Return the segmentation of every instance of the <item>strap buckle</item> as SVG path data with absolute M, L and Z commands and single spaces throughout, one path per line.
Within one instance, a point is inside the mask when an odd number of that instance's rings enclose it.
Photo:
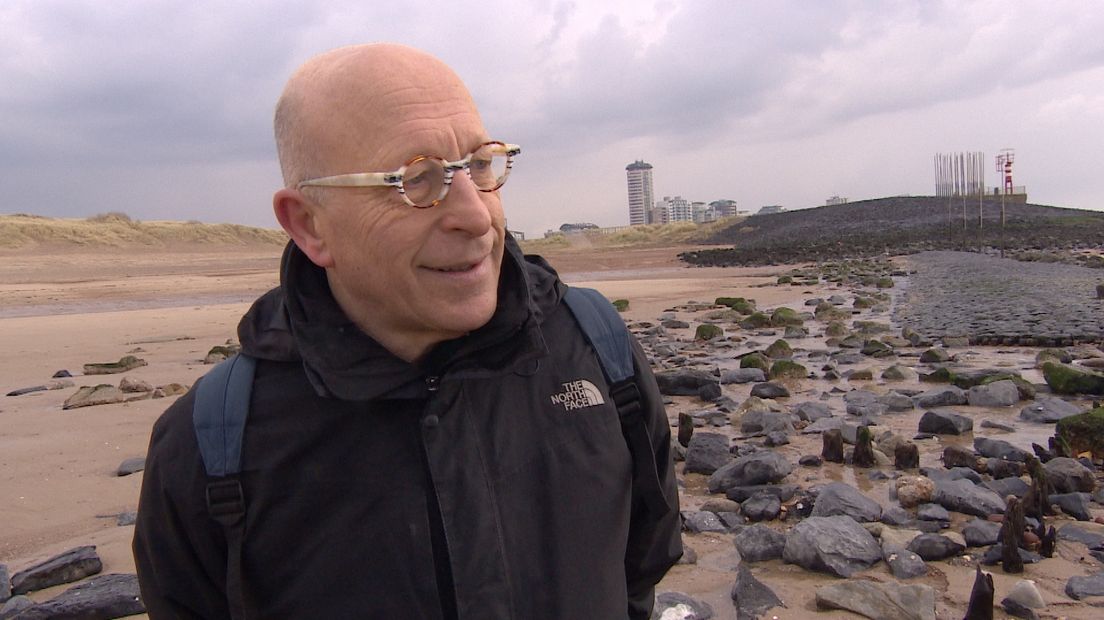
M 206 503 L 209 514 L 215 518 L 223 516 L 240 515 L 245 512 L 244 495 L 240 481 L 235 477 L 209 482 L 206 487 Z

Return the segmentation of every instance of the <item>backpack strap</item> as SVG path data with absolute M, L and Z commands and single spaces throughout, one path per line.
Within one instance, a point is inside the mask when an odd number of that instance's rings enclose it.
M 246 608 L 241 567 L 245 521 L 245 501 L 239 477 L 241 469 L 243 436 L 249 410 L 256 359 L 239 353 L 221 362 L 198 382 L 192 414 L 198 445 L 208 479 L 206 487 L 206 502 L 209 516 L 221 525 L 227 544 L 226 596 L 232 620 L 244 620 Z
M 619 416 L 622 432 L 631 454 L 633 469 L 632 479 L 633 495 L 641 499 L 656 519 L 671 510 L 659 480 L 655 454 L 645 421 L 639 388 L 636 384 L 630 334 L 619 314 L 609 301 L 598 291 L 587 288 L 569 287 L 563 298 L 597 355 Z

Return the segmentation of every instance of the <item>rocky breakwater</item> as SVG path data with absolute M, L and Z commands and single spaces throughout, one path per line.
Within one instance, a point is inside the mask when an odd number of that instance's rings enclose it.
M 984 347 L 960 337 L 933 338 L 893 323 L 893 310 L 907 275 L 888 263 L 848 263 L 780 275 L 778 286 L 801 286 L 800 301 L 784 308 L 760 308 L 753 299 L 726 297 L 674 306 L 654 321 L 630 323 L 651 357 L 672 418 L 687 553 L 661 584 L 657 618 L 809 617 L 821 610 L 842 609 L 871 618 L 957 618 L 995 605 L 1018 617 L 1094 618 L 1104 602 L 1104 493 L 1101 489 L 1101 457 L 1074 436 L 1104 432 L 1104 409 L 1093 409 L 1095 395 L 1052 389 L 1041 367 L 1050 364 L 1088 375 L 1104 351 L 1085 345 L 1054 349 Z
M 953 336 L 965 337 L 976 344 L 1047 346 L 1067 346 L 1082 342 L 1104 342 L 1104 300 L 1098 296 L 1097 286 L 1104 283 L 1104 276 L 1099 269 L 1056 263 L 1029 263 L 973 253 L 941 251 L 919 253 L 902 259 L 913 273 L 895 315 L 897 321 L 930 338 Z

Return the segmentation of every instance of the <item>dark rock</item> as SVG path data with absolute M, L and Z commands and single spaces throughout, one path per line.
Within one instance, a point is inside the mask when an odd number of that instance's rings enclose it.
M 1002 563 L 1002 545 L 998 544 L 988 548 L 981 556 L 979 560 L 980 565 L 990 566 Z M 1040 562 L 1043 558 L 1038 554 L 1021 548 L 1018 549 L 1020 560 L 1023 564 L 1032 564 Z
M 791 411 L 795 415 L 802 421 L 814 422 L 819 419 L 832 417 L 831 410 L 827 404 L 817 402 L 807 401 L 794 406 Z
M 983 437 L 975 437 L 974 442 L 974 447 L 977 452 L 983 456 L 988 457 L 1022 462 L 1026 461 L 1028 456 L 1032 456 L 1032 454 L 1020 448 L 1014 446 L 1009 442 L 1002 440 Z
M 950 510 L 985 518 L 989 515 L 1003 513 L 1005 509 L 1005 504 L 1003 499 L 990 490 L 978 486 L 967 480 L 935 480 L 935 492 L 932 500 Z
M 763 369 L 755 368 L 739 368 L 741 369 L 728 370 L 722 371 L 720 379 L 721 384 L 740 384 L 752 382 L 762 382 L 766 381 L 766 376 Z
M 737 577 L 731 593 L 731 598 L 737 610 L 737 620 L 757 618 L 771 608 L 783 606 L 782 602 L 770 588 L 755 578 L 746 564 L 742 563 L 737 567 Z
M 808 570 L 826 572 L 842 577 L 849 577 L 855 572 L 866 569 L 881 560 L 881 549 L 869 532 L 850 517 L 844 516 L 810 517 L 800 522 L 790 531 L 783 554 L 783 559 L 788 563 L 796 564 Z
M 914 521 L 908 511 L 898 506 L 891 506 L 884 509 L 881 516 L 880 521 L 888 525 L 895 526 L 905 526 Z
M 731 462 L 732 458 L 729 449 L 729 440 L 727 436 L 718 433 L 700 432 L 694 434 L 689 443 L 686 458 L 685 472 L 711 475 L 718 469 Z
M 907 549 L 917 554 L 926 561 L 936 561 L 959 555 L 965 550 L 964 546 L 942 535 L 929 533 L 918 536 L 908 543 Z
M 698 388 L 698 398 L 705 402 L 714 402 L 721 398 L 723 394 L 719 383 L 708 383 Z
M 770 381 L 771 382 L 759 383 L 754 386 L 751 391 L 751 396 L 773 399 L 791 396 L 790 393 L 786 387 L 776 382 Z
M 747 486 L 780 482 L 786 476 L 792 472 L 793 466 L 780 454 L 770 451 L 766 451 L 743 456 L 719 469 L 710 476 L 708 483 L 709 492 L 714 493 L 722 492 L 733 486 Z
M 1104 530 L 1090 530 L 1078 525 L 1072 524 L 1068 524 L 1061 527 L 1058 531 L 1058 539 L 1078 542 L 1084 544 L 1089 548 L 1104 547 Z
M 73 375 L 66 369 L 62 369 L 55 372 L 52 376 L 52 378 L 71 378 Z
M 18 614 L 18 620 L 36 620 L 116 618 L 144 613 L 146 610 L 140 599 L 139 587 L 136 575 L 130 574 L 109 574 L 94 578 L 71 588 L 47 602 L 38 604 Z
M 768 493 L 775 496 L 782 502 L 786 502 L 793 498 L 799 488 L 797 484 L 780 484 L 775 485 L 733 486 L 726 490 L 726 496 L 729 500 L 741 503 L 754 496 L 763 493 Z
M 971 406 L 990 407 L 1007 407 L 1015 405 L 1019 399 L 1019 391 L 1015 383 L 1010 380 L 1000 380 L 992 383 L 970 387 L 967 393 L 967 401 Z
M 1001 527 L 999 523 L 992 522 L 982 519 L 974 519 L 963 528 L 962 534 L 968 547 L 981 547 L 997 544 Z
M 919 360 L 921 363 L 934 364 L 946 363 L 951 360 L 951 356 L 945 349 L 939 348 L 932 348 L 921 353 Z
M 1083 369 L 1076 368 L 1070 365 L 1051 362 L 1044 362 L 1042 367 L 1044 378 L 1048 386 L 1057 394 L 1104 394 L 1104 375 Z
M 977 471 L 964 467 L 955 467 L 948 469 L 941 469 L 921 468 L 919 473 L 928 477 L 934 481 L 939 480 L 967 480 L 975 484 L 982 484 L 982 479 L 980 475 Z
M 1104 596 L 1104 571 L 1090 576 L 1074 576 L 1069 579 L 1065 588 L 1066 595 L 1076 600 L 1081 600 L 1090 596 Z
M 823 458 L 817 455 L 803 455 L 799 460 L 799 465 L 810 467 L 820 467 L 823 463 Z
M 941 386 L 924 392 L 916 397 L 916 403 L 918 407 L 925 408 L 935 408 L 949 406 L 963 405 L 967 403 L 967 398 L 965 393 L 962 389 L 952 386 Z
M 911 398 L 896 391 L 892 391 L 879 397 L 878 402 L 886 407 L 891 412 L 896 412 L 907 411 L 915 408 L 915 404 Z
M 689 615 L 684 614 L 674 616 L 681 620 L 711 620 L 714 616 L 714 610 L 708 603 L 697 600 L 681 592 L 661 592 L 656 595 L 652 618 L 658 620 L 665 617 L 664 612 L 672 608 L 680 607 L 689 611 Z
M 930 410 L 925 412 L 919 421 L 918 430 L 925 433 L 960 435 L 973 429 L 973 419 L 950 410 L 943 409 L 941 410 Z
M 990 428 L 1007 432 L 1014 432 L 1017 430 L 1015 426 L 1005 423 L 988 419 L 984 419 L 980 424 L 981 428 Z
M 1063 418 L 1078 414 L 1082 412 L 1081 408 L 1060 398 L 1044 396 L 1039 396 L 1034 403 L 1028 405 L 1021 410 L 1019 417 L 1027 421 L 1041 423 L 1054 423 Z
M 1026 468 L 1024 463 L 1016 461 L 1012 461 L 994 458 L 989 458 L 986 462 L 986 470 L 993 478 L 998 479 L 1023 476 L 1026 472 Z
M 869 618 L 903 620 L 935 620 L 935 591 L 929 586 L 920 584 L 904 585 L 891 582 L 881 583 L 866 580 L 835 583 L 820 587 L 816 591 L 816 602 L 818 609 L 842 609 Z
M 950 469 L 958 467 L 965 467 L 975 471 L 978 467 L 978 460 L 974 452 L 964 447 L 953 444 L 945 446 L 942 458 L 945 468 Z
M 1052 504 L 1057 504 L 1064 512 L 1080 521 L 1092 521 L 1092 516 L 1089 504 L 1089 495 L 1085 493 L 1062 493 L 1049 495 L 1049 499 Z
M 1006 497 L 1010 495 L 1020 498 L 1023 498 L 1031 487 L 1025 481 L 1017 477 L 1008 477 L 984 482 L 983 485 L 1001 497 Z
M 734 543 L 742 560 L 748 562 L 758 562 L 781 558 L 786 541 L 785 535 L 765 525 L 757 524 L 742 529 L 734 536 Z
M 132 457 L 124 460 L 118 467 L 115 475 L 120 477 L 130 475 L 144 470 L 145 462 L 145 456 L 141 457 Z
M 945 508 L 937 504 L 928 503 L 917 506 L 917 519 L 928 521 L 950 522 L 950 516 Z
M 697 396 L 700 388 L 705 385 L 720 382 L 717 376 L 700 370 L 690 369 L 679 369 L 655 373 L 655 375 L 661 394 L 674 396 L 678 395 L 687 396 Z
M 740 419 L 739 425 L 741 433 L 750 434 L 777 432 L 789 433 L 794 431 L 789 414 L 762 409 L 750 409 Z
M 908 579 L 922 576 L 928 573 L 928 567 L 922 558 L 915 553 L 899 546 L 883 544 L 883 558 L 889 567 L 892 574 L 899 579 Z
M 137 515 L 137 511 L 128 511 L 117 514 L 116 518 L 116 525 L 120 527 L 134 525 L 136 521 Z
M 741 512 L 749 521 L 763 521 L 775 519 L 780 514 L 781 504 L 779 498 L 772 493 L 766 492 L 760 492 L 741 503 Z
M 764 445 L 767 447 L 775 447 L 789 444 L 790 442 L 787 432 L 781 431 L 774 431 L 767 434 Z
M 714 532 L 723 532 L 727 531 L 727 527 L 723 524 L 715 513 L 704 511 L 683 511 L 683 528 L 687 531 L 695 533 Z
M 10 577 L 8 569 L 6 565 L 0 563 L 0 603 L 7 601 L 12 596 L 11 589 Z
M 1083 492 L 1092 493 L 1095 488 L 1095 480 L 1093 472 L 1078 461 L 1070 458 L 1061 457 L 1052 459 L 1044 465 L 1048 479 L 1056 492 L 1061 493 Z
M 36 602 L 24 595 L 18 595 L 9 599 L 2 605 L 0 605 L 0 620 L 7 620 L 11 618 L 15 618 L 19 613 L 34 606 Z
M 867 497 L 850 485 L 840 482 L 833 482 L 822 487 L 815 502 L 811 515 L 817 517 L 827 517 L 839 515 L 845 515 L 859 522 L 876 522 L 881 518 L 882 508 L 877 502 Z
M 82 546 L 67 551 L 17 573 L 11 578 L 12 594 L 23 594 L 74 581 L 99 573 L 102 569 L 102 562 L 95 550 L 95 546 Z

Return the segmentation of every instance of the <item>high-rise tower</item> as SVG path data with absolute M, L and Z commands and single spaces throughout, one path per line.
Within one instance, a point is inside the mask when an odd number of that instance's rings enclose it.
M 647 212 L 654 207 L 654 201 L 652 171 L 653 167 L 640 159 L 626 166 L 628 191 L 629 213 L 629 225 L 642 225 L 647 223 L 646 216 Z

